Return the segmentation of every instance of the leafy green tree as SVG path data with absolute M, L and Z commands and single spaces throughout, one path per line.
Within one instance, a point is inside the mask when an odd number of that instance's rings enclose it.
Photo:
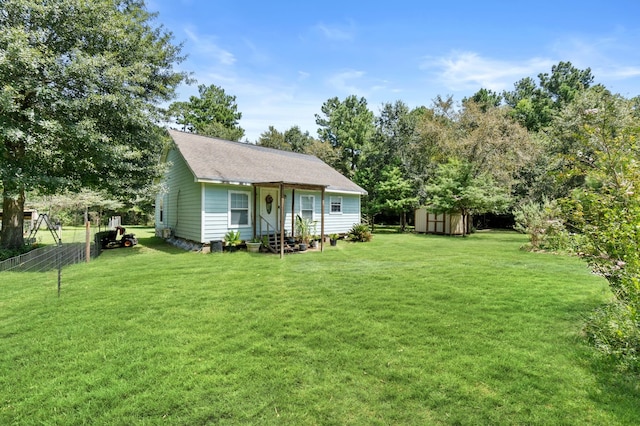
M 284 134 L 280 132 L 273 126 L 269 126 L 268 130 L 262 133 L 261 134 L 257 142 L 257 145 L 272 148 L 283 150 L 287 150 L 287 146 L 284 139 Z
M 532 250 L 543 250 L 562 251 L 567 249 L 569 238 L 568 233 L 561 218 L 561 211 L 556 200 L 551 200 L 544 198 L 541 203 L 530 200 L 523 203 L 514 210 L 515 230 L 527 234 L 529 238 L 529 244 L 528 248 Z
M 587 89 L 592 85 L 594 79 L 589 68 L 582 70 L 576 68 L 569 62 L 561 62 L 557 65 L 552 66 L 551 74 L 547 73 L 538 74 L 539 86 L 530 76 L 515 83 L 514 91 L 503 93 L 506 104 L 513 108 L 513 116 L 529 130 L 534 131 L 543 130 L 549 126 L 555 114 L 571 101 L 578 93 Z
M 307 149 L 311 144 L 313 140 L 308 131 L 302 132 L 297 125 L 292 127 L 284 132 L 284 142 L 292 152 L 305 153 Z
M 23 213 L 26 191 L 55 192 L 61 189 L 76 190 L 83 186 L 106 189 L 116 197 L 143 191 L 158 174 L 157 160 L 165 135 L 152 123 L 159 118 L 157 105 L 172 98 L 177 85 L 187 78 L 185 74 L 174 71 L 173 66 L 181 61 L 180 47 L 171 43 L 172 35 L 163 28 L 153 26 L 154 14 L 148 12 L 143 1 L 133 0 L 61 0 L 53 2 L 30 0 L 4 0 L 0 12 L 0 142 L 0 180 L 3 193 L 3 225 L 0 247 L 17 248 L 23 245 Z
M 406 214 L 408 207 L 399 209 L 385 203 L 385 199 L 389 199 L 390 203 L 398 197 L 402 199 L 408 197 L 416 197 L 416 192 L 412 181 L 405 171 L 410 155 L 410 146 L 415 130 L 418 114 L 412 113 L 404 102 L 399 100 L 394 103 L 387 103 L 383 104 L 379 114 L 375 119 L 375 131 L 369 142 L 362 151 L 361 160 L 361 166 L 355 173 L 354 180 L 361 186 L 367 190 L 368 194 L 363 200 L 363 211 L 368 216 L 370 226 L 374 227 L 376 215 L 384 211 L 394 214 L 399 214 L 403 228 L 406 223 Z M 388 193 L 384 195 L 379 191 L 384 187 L 380 184 L 391 185 L 389 171 L 392 170 L 397 171 L 410 188 L 410 194 Z
M 640 150 L 640 128 L 634 100 L 628 100 L 600 88 L 596 88 L 578 95 L 563 114 L 562 121 L 566 125 L 565 134 L 571 137 L 575 156 L 570 163 L 570 172 L 583 176 L 584 184 L 573 190 L 565 209 L 568 213 L 569 222 L 582 236 L 580 249 L 594 271 L 607 279 L 616 299 L 608 306 L 593 315 L 587 329 L 587 334 L 599 348 L 618 357 L 635 368 L 640 369 L 640 194 L 640 165 L 638 161 Z
M 306 147 L 305 153 L 310 155 L 314 155 L 327 164 L 334 166 L 340 162 L 340 153 L 328 142 L 324 142 L 316 139 L 312 139 L 311 143 Z
M 470 214 L 480 214 L 492 212 L 497 213 L 505 211 L 510 202 L 508 191 L 496 185 L 489 174 L 474 175 L 473 164 L 453 159 L 438 166 L 434 176 L 426 187 L 426 206 L 433 212 L 460 213 L 466 223 Z
M 494 181 L 502 187 L 511 189 L 516 185 L 519 172 L 524 169 L 528 168 L 540 148 L 530 136 L 526 129 L 512 120 L 508 108 L 495 108 L 485 109 L 484 105 L 469 100 L 457 116 L 455 138 L 448 139 L 442 149 L 450 155 L 471 164 L 476 175 L 485 174 L 491 176 Z
M 203 135 L 235 141 L 240 140 L 244 135 L 244 130 L 238 125 L 243 113 L 237 111 L 236 97 L 226 94 L 223 88 L 213 85 L 198 85 L 199 96 L 191 96 L 188 102 L 173 102 L 168 109 L 168 115 L 185 130 Z
M 587 89 L 593 84 L 594 79 L 590 68 L 583 70 L 577 69 L 569 62 L 561 62 L 557 65 L 552 66 L 551 74 L 545 73 L 539 74 L 540 86 L 550 97 L 554 104 L 558 105 L 558 109 L 572 101 L 578 93 Z
M 482 111 L 486 112 L 488 109 L 498 107 L 502 102 L 503 96 L 489 89 L 482 88 L 469 98 L 463 98 L 462 103 L 464 105 L 469 102 L 473 102 L 478 105 L 479 105 Z
M 411 212 L 418 206 L 419 202 L 416 192 L 410 180 L 403 176 L 402 170 L 397 166 L 388 166 L 383 169 L 381 180 L 376 184 L 376 203 L 379 207 L 380 211 L 399 215 L 400 219 L 401 229 L 404 231 L 406 227 L 406 213 Z
M 316 123 L 319 127 L 318 134 L 321 141 L 330 143 L 332 147 L 340 153 L 339 163 L 332 165 L 348 177 L 352 177 L 360 164 L 361 154 L 373 133 L 374 129 L 373 114 L 368 108 L 366 98 L 358 99 L 354 94 L 347 97 L 344 101 L 340 101 L 337 97 L 331 98 L 321 106 L 322 115 L 315 114 Z
M 307 149 L 311 146 L 314 140 L 307 131 L 303 133 L 297 125 L 287 130 L 283 133 L 279 131 L 271 125 L 267 131 L 262 133 L 257 143 L 258 145 L 283 150 L 302 153 L 306 153 Z

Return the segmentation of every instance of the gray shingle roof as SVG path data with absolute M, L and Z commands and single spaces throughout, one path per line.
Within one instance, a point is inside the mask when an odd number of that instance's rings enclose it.
M 198 181 L 205 181 L 254 184 L 272 182 L 282 182 L 290 184 L 325 186 L 329 191 L 342 191 L 366 194 L 365 190 L 316 157 L 308 155 L 268 148 L 246 143 L 234 142 L 169 129 L 169 134 Z

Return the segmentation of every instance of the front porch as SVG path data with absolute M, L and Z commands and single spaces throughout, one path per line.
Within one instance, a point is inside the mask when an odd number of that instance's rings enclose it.
M 309 207 L 296 204 L 296 191 L 315 194 L 320 193 L 320 221 L 315 221 L 320 223 L 318 248 L 321 253 L 324 249 L 325 221 L 325 194 L 326 186 L 320 185 L 313 185 L 285 182 L 264 182 L 253 184 L 253 208 L 252 212 L 253 238 L 261 240 L 266 237 L 268 249 L 274 253 L 279 253 L 281 258 L 286 253 L 306 250 L 300 250 L 300 242 L 296 241 L 296 217 L 301 214 L 308 216 L 303 209 Z M 304 195 L 313 200 L 309 211 L 311 221 L 314 217 L 315 195 Z M 288 194 L 290 194 L 290 205 L 287 205 L 286 200 Z

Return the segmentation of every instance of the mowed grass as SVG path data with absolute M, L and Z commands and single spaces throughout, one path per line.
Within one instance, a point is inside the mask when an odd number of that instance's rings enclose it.
M 376 234 L 372 243 L 340 243 L 324 252 L 277 256 L 245 253 L 197 254 L 168 247 L 146 229 L 132 229 L 141 240 L 135 248 L 106 251 L 95 262 L 63 268 L 61 296 L 57 297 L 57 273 L 0 273 L 0 424 L 366 424 L 637 424 L 640 414 L 638 379 L 624 376 L 596 355 L 580 334 L 585 315 L 611 297 L 605 281 L 591 274 L 578 258 L 520 252 L 523 236 L 505 232 L 477 233 L 465 239 L 407 234 Z

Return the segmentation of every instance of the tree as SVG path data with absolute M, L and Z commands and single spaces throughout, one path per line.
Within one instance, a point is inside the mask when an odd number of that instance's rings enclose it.
M 485 174 L 491 176 L 494 181 L 502 187 L 511 189 L 516 183 L 516 177 L 521 170 L 526 169 L 534 158 L 539 148 L 524 127 L 511 119 L 508 108 L 495 108 L 485 109 L 484 105 L 469 100 L 457 117 L 455 137 L 448 140 L 448 144 L 443 147 L 444 151 L 472 165 L 474 176 Z
M 453 159 L 444 164 L 439 165 L 433 178 L 426 188 L 427 199 L 426 204 L 431 211 L 442 213 L 460 213 L 466 222 L 469 214 L 479 214 L 492 212 L 497 213 L 503 212 L 509 204 L 509 198 L 508 191 L 496 185 L 490 175 L 484 174 L 478 176 L 474 175 L 473 166 L 469 163 Z
M 480 106 L 481 110 L 484 112 L 491 108 L 498 107 L 502 102 L 503 96 L 489 89 L 482 88 L 469 98 L 463 98 L 462 102 L 463 106 L 469 102 L 473 102 Z
M 587 89 L 592 85 L 594 79 L 590 68 L 583 70 L 577 69 L 569 62 L 561 62 L 557 65 L 552 66 L 551 74 L 545 73 L 539 74 L 540 86 L 548 95 L 557 107 L 559 109 L 570 102 L 575 98 L 576 94 Z
M 418 198 L 411 182 L 403 176 L 402 171 L 398 166 L 388 166 L 383 169 L 381 180 L 376 184 L 376 192 L 377 198 L 375 204 L 379 205 L 379 210 L 399 215 L 400 219 L 401 229 L 404 231 L 406 227 L 406 213 L 414 210 L 418 205 Z
M 172 98 L 176 86 L 187 77 L 172 68 L 181 61 L 180 46 L 171 45 L 172 34 L 163 28 L 153 26 L 154 14 L 148 12 L 142 0 L 97 0 L 90 2 L 79 0 L 61 0 L 54 2 L 30 0 L 3 0 L 0 16 L 0 178 L 3 194 L 3 225 L 0 247 L 17 248 L 23 246 L 22 221 L 26 190 L 38 190 L 43 193 L 65 189 L 76 190 L 83 186 L 106 189 L 115 195 L 124 196 L 143 189 L 158 175 L 157 158 L 162 147 L 163 133 L 152 123 L 159 117 L 157 105 Z
M 184 130 L 204 135 L 235 141 L 240 140 L 244 135 L 244 130 L 238 125 L 243 113 L 237 111 L 236 97 L 226 94 L 222 88 L 212 84 L 211 86 L 198 85 L 199 96 L 191 96 L 188 102 L 173 102 L 168 109 L 169 116 L 174 119 L 177 124 L 182 125 Z
M 530 76 L 515 83 L 515 90 L 511 92 L 503 92 L 505 103 L 513 108 L 513 116 L 529 130 L 534 131 L 542 130 L 549 126 L 554 115 L 558 112 L 574 98 L 576 94 L 589 88 L 594 80 L 590 68 L 580 70 L 576 68 L 569 62 L 561 62 L 557 65 L 552 66 L 551 74 L 543 73 L 538 74 L 539 86 Z
M 268 130 L 262 133 L 261 134 L 257 142 L 257 145 L 277 149 L 286 150 L 287 146 L 284 139 L 284 134 L 280 132 L 273 126 L 269 126 Z
M 308 131 L 302 132 L 297 125 L 292 127 L 284 132 L 284 142 L 292 152 L 304 153 L 311 144 L 313 142 L 313 138 L 310 136 Z
M 315 114 L 316 124 L 320 126 L 318 133 L 321 141 L 330 143 L 340 154 L 340 163 L 335 165 L 337 169 L 348 177 L 352 177 L 360 164 L 360 156 L 364 147 L 368 142 L 374 130 L 373 113 L 368 109 L 366 100 L 362 98 L 358 99 L 354 94 L 347 97 L 344 101 L 340 101 L 337 97 L 331 98 L 322 105 L 321 110 L 323 115 Z
M 283 150 L 304 153 L 306 152 L 313 142 L 313 138 L 306 132 L 303 133 L 297 125 L 287 130 L 283 133 L 280 132 L 272 126 L 265 132 L 262 133 L 257 143 L 257 145 Z
M 406 213 L 409 209 L 408 205 L 402 206 L 394 202 L 413 197 L 417 205 L 416 192 L 412 181 L 406 174 L 406 167 L 408 163 L 410 144 L 414 135 L 418 114 L 413 114 L 404 102 L 399 100 L 394 103 L 387 103 L 383 104 L 379 114 L 375 119 L 375 131 L 372 137 L 361 153 L 361 165 L 354 175 L 354 180 L 361 186 L 367 190 L 368 194 L 363 200 L 363 211 L 369 218 L 369 222 L 373 229 L 375 216 L 384 211 L 394 214 L 399 214 L 403 230 L 406 223 Z M 404 192 L 405 187 L 409 189 L 408 193 Z M 395 188 L 387 192 L 388 188 Z M 384 202 L 389 199 L 389 203 Z
M 606 278 L 615 297 L 613 302 L 593 315 L 587 327 L 587 333 L 599 348 L 628 362 L 636 369 L 640 368 L 640 248 L 640 165 L 638 161 L 640 150 L 640 127 L 635 102 L 596 87 L 578 95 L 558 120 L 574 149 L 567 165 L 572 173 L 583 177 L 582 184 L 574 189 L 565 207 L 570 225 L 581 234 L 580 250 L 594 271 Z

